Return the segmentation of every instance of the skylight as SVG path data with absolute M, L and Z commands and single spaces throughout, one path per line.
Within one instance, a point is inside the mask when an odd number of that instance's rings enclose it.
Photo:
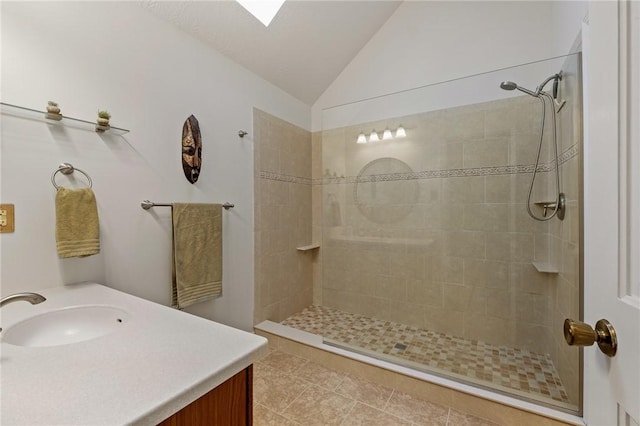
M 237 2 L 267 27 L 268 27 L 271 22 L 283 4 L 285 0 L 236 0 Z

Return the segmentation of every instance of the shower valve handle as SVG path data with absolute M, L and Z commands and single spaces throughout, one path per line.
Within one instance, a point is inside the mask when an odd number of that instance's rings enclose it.
M 578 346 L 590 346 L 597 343 L 601 351 L 610 357 L 615 356 L 617 349 L 617 338 L 615 330 L 611 324 L 605 319 L 599 320 L 596 324 L 595 330 L 588 324 L 582 322 L 569 319 L 565 319 L 564 324 L 564 336 L 567 344 Z

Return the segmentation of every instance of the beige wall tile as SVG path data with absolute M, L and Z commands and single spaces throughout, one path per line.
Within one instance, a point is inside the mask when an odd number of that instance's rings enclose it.
M 486 234 L 486 258 L 488 259 L 508 262 L 511 261 L 511 233 L 507 232 L 491 232 Z
M 551 335 L 551 331 L 548 326 L 527 323 L 525 322 L 515 322 L 515 335 L 516 337 L 514 346 L 520 348 L 530 348 L 531 351 L 538 353 L 549 353 L 553 344 L 553 339 Z
M 487 317 L 495 319 L 511 320 L 515 318 L 515 313 L 517 309 L 515 300 L 515 296 L 512 292 L 493 289 L 487 289 Z
M 481 316 L 487 315 L 487 311 L 488 301 L 491 293 L 491 289 L 480 287 L 472 287 L 471 296 L 468 309 L 464 314 L 473 314 Z
M 534 236 L 534 260 L 538 261 L 547 262 L 552 262 L 553 264 L 557 264 L 557 259 L 551 257 L 551 240 L 549 234 L 540 234 L 536 233 Z
M 512 179 L 511 175 L 498 175 L 496 176 L 485 176 L 485 201 L 488 203 L 512 203 Z
M 256 193 L 255 201 L 257 206 L 254 216 L 255 227 L 262 232 L 255 234 L 256 295 L 257 293 L 254 321 L 259 322 L 265 319 L 280 320 L 300 309 L 302 305 L 309 305 L 312 300 L 312 257 L 299 258 L 295 250 L 295 246 L 310 244 L 312 232 L 312 201 L 311 186 L 304 183 L 295 183 L 259 178 L 259 171 L 266 171 L 279 173 L 300 178 L 311 176 L 312 160 L 311 133 L 254 108 L 254 132 L 256 136 L 254 146 L 255 181 Z
M 485 136 L 490 137 L 505 136 L 525 132 L 531 132 L 535 130 L 533 115 L 534 114 L 533 107 L 537 106 L 524 96 L 521 97 L 510 100 L 500 105 L 487 105 L 484 112 L 485 128 Z
M 463 325 L 464 333 L 460 336 L 476 340 L 480 335 L 483 341 L 497 345 L 504 345 L 513 346 L 515 341 L 515 323 L 512 321 L 505 321 L 505 319 L 470 313 L 464 313 Z M 493 312 L 489 307 L 488 314 Z
M 478 231 L 448 231 L 443 234 L 442 246 L 443 254 L 450 256 L 476 258 L 485 258 L 485 249 L 486 233 Z M 533 250 L 533 246 L 531 244 L 531 251 Z
M 550 278 L 549 274 L 539 273 L 531 263 L 512 263 L 510 266 L 510 279 L 513 284 L 515 291 L 519 292 L 541 294 L 550 294 Z
M 428 268 L 430 272 L 430 279 L 435 282 L 444 282 L 462 284 L 463 282 L 463 257 L 437 256 L 427 258 Z
M 480 176 L 481 177 L 459 177 L 443 179 L 442 185 L 443 197 L 443 202 L 448 203 L 456 203 L 460 204 L 465 203 L 481 203 L 485 201 L 484 197 L 485 191 L 484 187 L 485 183 L 484 177 Z
M 418 184 L 419 192 L 418 202 L 422 204 L 428 204 L 439 203 L 442 199 L 442 186 L 443 178 L 435 178 L 433 179 L 424 179 L 418 180 Z
M 402 301 L 388 300 L 387 305 L 387 309 L 384 311 L 386 315 L 385 319 L 391 321 L 397 321 L 403 324 L 420 328 L 425 327 L 425 312 L 429 309 L 424 306 L 414 303 Z
M 512 232 L 529 232 L 539 234 L 549 233 L 550 222 L 543 222 L 535 220 L 529 216 L 526 205 L 526 195 L 523 203 L 511 204 L 509 206 L 509 225 L 508 230 Z M 535 214 L 542 217 L 542 212 L 536 211 L 532 209 Z
M 289 203 L 288 183 L 284 182 L 266 179 L 261 179 L 261 194 L 260 201 L 261 205 L 283 205 Z
M 452 204 L 448 205 L 436 204 L 428 204 L 423 206 L 424 220 L 424 228 L 430 229 L 453 230 L 463 228 L 464 220 L 464 205 L 460 204 Z
M 385 299 L 400 301 L 404 301 L 409 300 L 407 296 L 407 281 L 403 278 L 399 279 L 393 276 L 375 276 L 376 277 L 373 282 L 369 281 L 369 287 L 374 287 L 374 296 Z M 359 283 L 364 280 L 358 279 Z
M 425 311 L 425 325 L 426 329 L 456 336 L 464 336 L 464 328 L 463 317 L 460 312 L 452 311 L 446 308 L 428 307 Z
M 470 309 L 470 305 L 472 298 L 473 287 L 463 286 L 465 285 L 443 284 L 444 294 L 444 308 L 454 311 L 466 311 Z
M 498 166 L 508 164 L 509 150 L 509 142 L 507 138 L 483 138 L 483 139 L 466 142 L 463 145 L 463 168 L 485 167 Z
M 521 261 L 530 261 L 534 259 L 534 234 L 521 232 L 511 233 L 511 260 L 518 262 Z
M 551 326 L 551 311 L 552 307 L 551 302 L 551 298 L 546 294 L 537 294 L 517 293 L 515 296 L 515 316 L 516 320 L 526 323 L 547 326 Z
M 538 127 L 534 131 L 524 132 L 516 132 L 511 135 L 510 140 L 510 147 L 509 162 L 514 165 L 523 164 L 535 164 L 539 143 L 540 134 Z M 548 157 L 543 160 L 548 161 Z
M 463 283 L 468 286 L 476 286 L 506 290 L 510 287 L 509 262 L 500 261 L 471 259 L 464 259 L 463 264 Z
M 443 307 L 444 305 L 444 283 L 427 280 L 415 279 L 410 279 L 407 283 L 407 299 L 412 301 L 418 304 L 430 306 Z
M 443 121 L 444 131 L 444 138 L 447 140 L 457 141 L 477 139 L 484 137 L 484 127 L 485 129 L 484 115 L 482 111 L 475 112 L 457 111 L 454 109 L 444 111 Z
M 464 204 L 464 218 L 463 229 L 473 231 L 489 231 L 491 232 L 508 230 L 508 215 L 509 209 L 507 204 Z

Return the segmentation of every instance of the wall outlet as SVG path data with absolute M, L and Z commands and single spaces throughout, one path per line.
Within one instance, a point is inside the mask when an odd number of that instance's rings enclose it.
M 14 212 L 14 204 L 0 204 L 0 233 L 10 233 L 14 232 L 15 227 Z

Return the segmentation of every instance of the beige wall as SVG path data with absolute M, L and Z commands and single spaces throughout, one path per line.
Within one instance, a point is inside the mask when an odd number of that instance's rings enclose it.
M 266 320 L 280 321 L 312 304 L 312 269 L 313 253 L 297 251 L 296 247 L 309 245 L 312 239 L 311 176 L 311 133 L 301 128 L 254 108 L 254 190 L 255 214 L 254 218 L 255 234 L 255 299 L 254 324 Z

